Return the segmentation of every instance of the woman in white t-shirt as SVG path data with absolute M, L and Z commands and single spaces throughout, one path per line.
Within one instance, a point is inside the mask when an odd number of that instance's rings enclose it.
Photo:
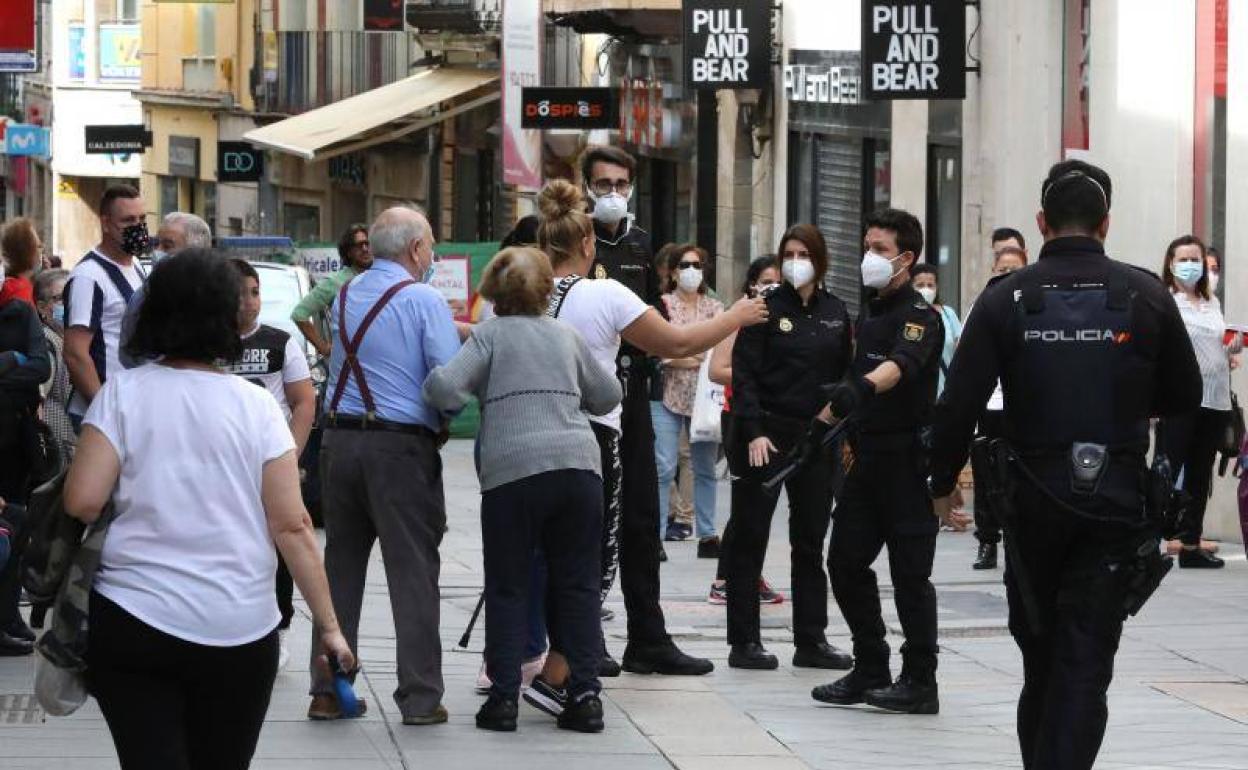
M 556 284 L 549 313 L 575 328 L 585 340 L 595 360 L 609 373 L 616 374 L 616 359 L 622 339 L 649 354 L 665 358 L 683 358 L 703 353 L 737 329 L 766 321 L 766 304 L 761 299 L 743 299 L 713 319 L 681 326 L 672 325 L 624 285 L 613 279 L 582 280 L 595 260 L 596 239 L 581 190 L 564 179 L 547 183 L 537 198 L 540 212 L 538 235 L 540 248 L 550 257 Z M 602 598 L 608 593 L 614 581 L 617 560 L 621 483 L 620 452 L 621 409 L 617 407 L 605 416 L 590 418 L 602 455 L 604 502 L 602 569 Z M 565 661 L 553 648 L 543 671 L 523 697 L 532 704 L 555 715 L 563 709 L 559 697 L 568 672 Z M 677 649 L 667 651 L 671 656 L 684 655 Z
M 1160 441 L 1177 473 L 1182 470 L 1182 487 L 1190 499 L 1183 524 L 1179 565 L 1185 568 L 1220 568 L 1225 563 L 1211 552 L 1200 547 L 1204 515 L 1211 488 L 1213 464 L 1232 409 L 1230 382 L 1231 359 L 1242 347 L 1241 335 L 1235 335 L 1231 346 L 1224 345 L 1225 322 L 1218 299 L 1210 290 L 1205 247 L 1201 240 L 1190 234 L 1174 240 L 1168 247 L 1162 270 L 1163 281 L 1172 293 L 1190 337 L 1202 375 L 1203 391 L 1201 407 L 1194 413 L 1165 419 L 1159 427 Z
M 262 727 L 277 667 L 279 613 L 275 600 L 276 544 L 309 604 L 327 650 L 345 670 L 354 670 L 354 659 L 335 618 L 318 545 L 300 495 L 294 443 L 278 405 L 268 392 L 219 369 L 214 362 L 238 358 L 238 278 L 226 261 L 206 250 L 189 250 L 163 261 L 153 274 L 130 349 L 159 362 L 112 374 L 89 408 L 65 490 L 66 512 L 85 522 L 94 522 L 111 499 L 115 517 L 108 532 L 91 597 L 87 681 L 108 723 L 123 767 L 247 768 Z

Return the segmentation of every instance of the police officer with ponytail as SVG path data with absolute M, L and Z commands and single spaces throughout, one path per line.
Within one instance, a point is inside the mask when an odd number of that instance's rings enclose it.
M 1037 263 L 994 280 L 976 303 L 955 355 L 935 421 L 931 489 L 938 513 L 949 510 L 958 473 L 965 462 L 976 422 L 999 376 L 1005 395 L 1003 443 L 988 445 L 994 480 L 988 491 L 1006 504 L 994 505 L 1005 527 L 1010 630 L 1023 656 L 1024 678 L 1016 723 L 1024 768 L 1081 770 L 1094 765 L 1107 722 L 1107 692 L 1124 619 L 1139 609 L 1169 565 L 1159 552 L 1159 517 L 1148 500 L 1149 418 L 1193 412 L 1201 404 L 1202 386 L 1196 358 L 1176 305 L 1155 275 L 1108 258 L 1103 244 L 1110 225 L 1111 179 L 1102 169 L 1074 159 L 1053 166 L 1042 186 L 1037 223 L 1045 241 Z M 1173 485 L 1167 478 L 1157 486 L 1168 491 Z

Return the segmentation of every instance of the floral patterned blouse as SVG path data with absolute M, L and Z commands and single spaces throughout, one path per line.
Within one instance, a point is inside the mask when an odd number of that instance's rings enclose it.
M 681 369 L 665 366 L 663 370 L 663 403 L 671 412 L 691 418 L 695 398 L 699 369 Z M 721 302 L 703 294 L 697 295 L 697 304 L 691 305 L 682 300 L 677 292 L 672 292 L 662 296 L 668 312 L 668 318 L 673 325 L 682 326 L 710 319 L 724 311 L 724 307 Z M 709 355 L 709 351 L 696 357 L 700 361 Z

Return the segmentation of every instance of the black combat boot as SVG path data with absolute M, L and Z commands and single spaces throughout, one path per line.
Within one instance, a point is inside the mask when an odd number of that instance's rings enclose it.
M 849 674 L 832 683 L 815 687 L 812 691 L 812 698 L 821 702 L 840 705 L 849 705 L 863 702 L 866 692 L 874 688 L 889 687 L 891 680 L 887 668 L 872 670 L 861 668 L 854 668 Z
M 934 676 L 917 677 L 904 671 L 892 685 L 866 691 L 863 701 L 869 705 L 893 712 L 913 714 L 939 714 L 938 691 Z

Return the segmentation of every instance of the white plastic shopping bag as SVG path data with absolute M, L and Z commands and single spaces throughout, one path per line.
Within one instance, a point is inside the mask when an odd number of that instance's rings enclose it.
M 690 442 L 721 442 L 721 417 L 724 401 L 724 387 L 710 381 L 709 376 L 710 353 L 708 352 L 699 370 L 690 428 Z

